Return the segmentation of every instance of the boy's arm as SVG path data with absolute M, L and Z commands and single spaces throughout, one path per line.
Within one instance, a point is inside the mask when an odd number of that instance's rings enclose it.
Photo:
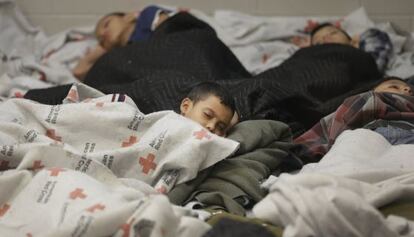
M 102 46 L 98 45 L 93 49 L 92 50 L 88 50 L 84 57 L 80 59 L 78 63 L 72 71 L 73 75 L 78 79 L 79 79 L 81 82 L 90 69 L 94 64 L 102 55 L 106 53 L 106 51 Z

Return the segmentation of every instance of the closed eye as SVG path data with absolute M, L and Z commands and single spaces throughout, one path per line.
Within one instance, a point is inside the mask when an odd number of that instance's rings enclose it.
M 207 112 L 205 112 L 203 113 L 205 117 L 210 119 L 211 117 L 212 119 L 213 115 Z

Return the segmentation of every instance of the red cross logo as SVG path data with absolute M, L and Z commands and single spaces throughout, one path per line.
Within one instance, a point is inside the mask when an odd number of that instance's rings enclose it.
M 167 193 L 167 190 L 165 186 L 162 186 L 156 190 L 158 193 L 165 194 Z
M 102 108 L 104 105 L 104 103 L 102 102 L 98 102 L 94 105 L 96 105 L 96 107 L 98 107 Z
M 0 171 L 8 170 L 10 168 L 9 165 L 10 162 L 9 161 L 1 160 L 0 163 Z
M 71 101 L 75 102 L 79 100 L 78 94 L 77 90 L 73 89 L 70 89 L 70 90 L 66 98 Z
M 124 232 L 123 237 L 129 237 L 130 229 L 131 224 L 135 221 L 135 217 L 134 219 L 133 217 L 129 223 L 124 223 L 121 227 L 122 231 Z
M 48 129 L 46 132 L 46 136 L 47 136 L 52 139 L 56 141 L 57 141 L 61 142 L 62 140 L 63 139 L 59 136 L 57 136 L 54 129 Z
M 136 143 L 137 141 L 137 137 L 134 136 L 130 136 L 129 139 L 129 141 L 122 142 L 122 147 L 127 147 L 132 145 Z
M 39 80 L 43 81 L 47 81 L 47 77 L 45 73 L 40 71 L 39 74 L 40 72 L 40 76 Z
M 51 168 L 47 170 L 51 171 L 50 176 L 58 176 L 60 172 L 62 172 L 66 170 L 61 168 L 56 167 L 55 168 Z
M 155 158 L 155 156 L 151 153 L 149 153 L 146 159 L 142 157 L 139 158 L 139 163 L 142 167 L 142 171 L 144 174 L 148 174 L 151 169 L 155 170 L 157 166 L 157 164 L 153 162 Z
M 4 204 L 0 209 L 0 217 L 4 216 L 9 209 L 10 209 L 10 205 L 6 204 Z
M 262 55 L 262 64 L 265 64 L 268 60 L 270 58 L 269 54 L 266 54 L 266 53 Z
M 202 140 L 203 138 L 210 139 L 211 137 L 212 136 L 208 134 L 210 133 L 208 132 L 204 129 L 201 130 L 193 133 L 193 137 L 194 136 L 197 138 L 195 139 Z
M 23 94 L 20 92 L 15 92 L 14 95 L 14 97 L 19 98 L 23 98 Z
M 104 210 L 105 208 L 105 206 L 100 204 L 96 204 L 86 209 L 87 211 L 93 213 L 97 210 Z
M 79 188 L 76 188 L 75 190 L 70 193 L 69 197 L 74 200 L 77 198 L 84 199 L 88 196 L 83 193 L 83 189 Z
M 41 165 L 41 161 L 39 160 L 35 160 L 33 163 L 33 167 L 30 169 L 35 171 L 38 170 L 45 168 L 43 167 L 45 166 Z
M 310 20 L 307 21 L 307 25 L 304 29 L 305 32 L 309 32 L 309 33 L 320 24 L 316 21 Z

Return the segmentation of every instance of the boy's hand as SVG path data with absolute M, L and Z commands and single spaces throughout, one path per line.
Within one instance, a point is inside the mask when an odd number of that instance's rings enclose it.
M 72 71 L 73 75 L 80 80 L 83 80 L 87 73 L 93 65 L 101 56 L 107 52 L 102 46 L 98 45 L 96 47 L 92 49 L 93 50 L 88 49 L 84 57 L 80 59 L 78 63 Z

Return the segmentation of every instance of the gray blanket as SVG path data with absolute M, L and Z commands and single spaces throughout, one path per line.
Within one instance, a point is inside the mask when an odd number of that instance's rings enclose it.
M 197 201 L 203 204 L 203 208 L 216 209 L 223 209 L 231 213 L 239 215 L 244 215 L 246 208 L 250 207 L 263 198 L 267 193 L 260 187 L 260 183 L 268 177 L 271 173 L 286 171 L 299 168 L 301 164 L 298 160 L 289 153 L 289 148 L 292 146 L 290 128 L 285 124 L 280 122 L 268 120 L 255 120 L 253 121 L 246 121 L 236 125 L 228 138 L 235 140 L 240 142 L 240 148 L 234 156 L 220 162 L 211 168 L 200 173 L 197 178 L 186 183 L 176 186 L 168 195 L 171 201 L 178 205 L 184 205 L 192 201 Z

